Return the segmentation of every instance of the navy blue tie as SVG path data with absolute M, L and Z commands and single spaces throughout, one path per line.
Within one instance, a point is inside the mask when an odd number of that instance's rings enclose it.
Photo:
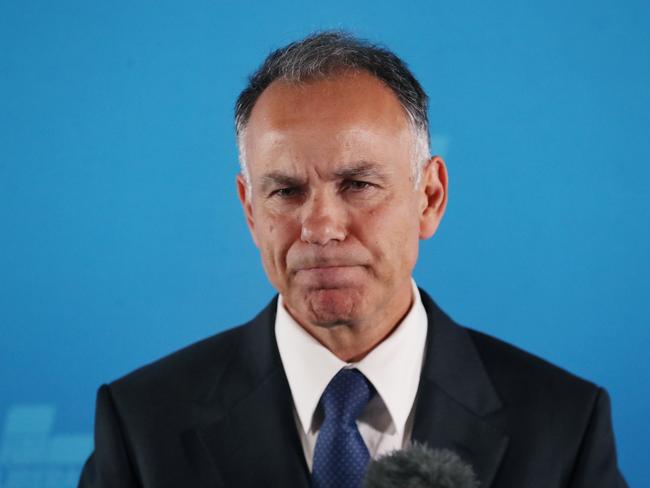
M 320 400 L 324 413 L 324 420 L 320 428 L 315 446 L 312 470 L 312 488 L 360 488 L 370 457 L 366 446 L 356 425 L 356 420 L 366 406 L 374 391 L 371 385 L 362 373 L 355 369 L 342 369 L 335 375 L 326 388 Z

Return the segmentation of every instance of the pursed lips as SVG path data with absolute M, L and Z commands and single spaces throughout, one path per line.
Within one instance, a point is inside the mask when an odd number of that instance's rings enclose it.
M 337 269 L 343 269 L 356 267 L 363 266 L 363 265 L 356 262 L 330 262 L 308 263 L 300 264 L 294 267 L 293 266 L 294 272 L 307 271 L 314 271 L 330 269 L 334 270 Z
M 317 270 L 321 269 L 340 268 L 344 268 L 356 266 L 358 265 L 350 264 L 330 264 L 328 265 L 323 265 L 309 266 L 298 269 L 298 271 L 302 271 Z
M 348 263 L 344 264 L 332 264 L 303 267 L 295 271 L 295 275 L 298 280 L 313 284 L 317 283 L 333 285 L 337 284 L 342 285 L 357 276 L 361 265 Z

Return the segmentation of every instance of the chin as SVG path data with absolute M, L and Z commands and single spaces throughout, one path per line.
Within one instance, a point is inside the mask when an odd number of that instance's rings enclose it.
M 311 322 L 319 326 L 328 327 L 340 325 L 349 325 L 355 322 L 360 308 L 361 295 L 358 290 L 342 288 L 344 289 L 324 289 L 308 291 L 304 299 L 308 314 Z

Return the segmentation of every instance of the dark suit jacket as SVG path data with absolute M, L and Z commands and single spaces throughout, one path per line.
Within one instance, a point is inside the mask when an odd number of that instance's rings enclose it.
M 293 417 L 290 391 L 281 363 L 273 331 L 277 299 L 249 323 L 201 341 L 98 389 L 94 451 L 82 471 L 80 488 L 103 487 L 308 487 L 309 475 Z M 483 488 L 626 487 L 618 470 L 607 392 L 548 363 L 486 335 L 454 324 L 423 291 L 422 296 L 429 323 L 425 360 L 416 401 L 413 439 L 437 448 L 450 448 L 473 466 Z

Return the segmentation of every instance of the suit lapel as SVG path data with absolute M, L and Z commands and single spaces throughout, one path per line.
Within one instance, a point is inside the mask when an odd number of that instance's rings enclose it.
M 202 419 L 198 434 L 225 486 L 274 486 L 309 487 L 309 476 L 294 418 L 290 391 L 275 342 L 274 327 L 277 298 L 260 315 L 241 329 L 242 337 L 237 343 L 223 375 L 199 410 L 198 418 Z M 490 488 L 507 447 L 508 438 L 503 431 L 503 408 L 467 331 L 453 323 L 435 304 L 424 291 L 420 290 L 429 321 L 426 352 L 418 393 L 412 437 L 414 441 L 423 442 L 434 448 L 447 448 L 457 453 L 474 468 L 483 488 Z
M 274 323 L 277 300 L 274 299 L 262 313 L 242 329 L 244 336 L 238 343 L 224 374 L 204 408 L 205 412 L 214 412 L 199 430 L 199 435 L 220 475 L 225 486 L 251 487 L 274 486 L 309 487 L 309 475 L 293 415 L 293 409 L 290 390 L 278 353 L 274 335 Z
M 412 439 L 435 448 L 447 448 L 457 453 L 467 462 L 471 464 L 481 483 L 481 488 L 487 488 L 491 485 L 507 447 L 508 438 L 502 430 L 503 408 L 470 337 L 466 330 L 456 325 L 440 310 L 426 293 L 420 290 L 429 321 L 426 353 L 418 393 Z

